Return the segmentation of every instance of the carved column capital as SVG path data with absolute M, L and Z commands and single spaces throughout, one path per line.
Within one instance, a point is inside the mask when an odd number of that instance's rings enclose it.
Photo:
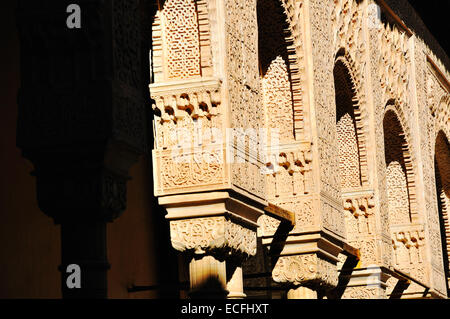
M 257 220 L 262 213 L 263 205 L 259 210 L 257 205 L 252 206 L 235 197 L 230 192 L 213 192 L 194 194 L 169 196 L 159 198 L 159 203 L 166 208 L 168 213 L 166 217 L 170 222 L 171 241 L 174 248 L 179 251 L 197 254 L 211 254 L 226 258 L 243 259 L 256 254 L 256 238 Z
M 255 256 L 257 251 L 257 220 L 263 213 L 264 203 L 252 202 L 247 198 L 238 195 L 232 192 L 223 192 L 215 192 L 167 196 L 159 198 L 159 204 L 166 208 L 170 226 L 171 243 L 175 249 L 188 255 L 191 259 L 190 266 L 191 294 L 193 298 L 197 296 L 203 297 L 208 296 L 211 292 L 218 297 L 222 296 L 226 285 L 228 298 L 244 298 L 241 262 L 251 256 Z
M 320 257 L 315 254 L 302 254 L 304 255 L 281 256 L 278 260 L 273 270 L 272 275 L 274 281 L 287 284 L 294 286 L 300 286 L 312 287 L 316 290 L 323 289 L 329 289 L 335 287 L 338 282 L 338 275 L 336 265 L 331 262 Z
M 224 216 L 216 216 L 204 218 L 193 218 L 170 221 L 171 243 L 176 250 L 184 252 L 188 251 L 192 251 L 196 254 L 217 254 L 225 256 L 230 255 L 236 256 L 240 255 L 244 257 L 253 256 L 256 254 L 256 230 L 248 228 Z

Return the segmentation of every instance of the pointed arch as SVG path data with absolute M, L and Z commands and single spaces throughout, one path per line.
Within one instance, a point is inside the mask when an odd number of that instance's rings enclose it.
M 391 225 L 409 224 L 420 220 L 417 211 L 414 171 L 411 156 L 409 143 L 408 143 L 403 125 L 394 106 L 389 101 L 384 117 L 383 123 L 385 152 L 386 174 L 388 197 L 389 217 Z
M 450 222 L 449 218 L 450 210 L 450 146 L 448 138 L 442 130 L 437 135 L 435 146 L 435 167 L 436 189 L 440 224 L 442 248 L 444 265 L 444 270 L 447 283 L 447 293 L 450 293 L 450 255 L 449 257 L 450 249 Z
M 356 71 L 354 64 L 349 56 L 344 49 L 340 49 L 336 55 L 335 66 L 333 71 L 334 75 L 335 94 L 336 104 L 336 120 L 340 158 L 341 176 L 341 185 L 343 189 L 347 188 L 362 187 L 368 186 L 369 182 L 366 145 L 367 140 L 365 127 L 366 125 L 366 113 L 363 107 L 363 94 L 361 94 L 360 84 L 355 75 Z
M 385 154 L 386 164 L 387 166 L 388 155 L 386 152 L 388 148 L 394 152 L 399 156 L 401 155 L 402 169 L 406 175 L 407 186 L 409 202 L 411 219 L 415 222 L 423 221 L 423 216 L 419 215 L 418 211 L 416 190 L 415 169 L 414 163 L 416 163 L 416 158 L 411 149 L 412 143 L 412 138 L 403 109 L 405 109 L 394 99 L 390 99 L 386 105 L 384 119 L 383 123 L 385 147 Z M 387 120 L 387 116 L 392 119 L 395 117 L 393 122 L 396 126 L 391 131 L 385 127 L 384 123 L 388 124 Z M 394 138 L 393 141 L 400 142 L 402 143 L 396 146 L 394 142 L 390 142 L 390 137 Z M 401 139 L 395 139 L 396 133 Z
M 258 35 L 258 46 L 259 66 L 262 83 L 262 91 L 263 101 L 266 112 L 266 123 L 269 128 L 276 128 L 280 129 L 280 136 L 281 142 L 291 142 L 298 138 L 303 134 L 304 124 L 304 113 L 298 72 L 299 71 L 295 39 L 291 31 L 291 26 L 285 9 L 286 5 L 284 1 L 270 0 L 257 0 L 257 7 Z

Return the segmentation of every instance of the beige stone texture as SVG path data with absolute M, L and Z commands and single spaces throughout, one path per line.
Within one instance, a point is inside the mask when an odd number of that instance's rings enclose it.
M 401 17 L 409 14 L 411 7 L 399 8 L 394 1 L 352 0 L 160 0 L 152 31 L 154 83 L 149 84 L 154 113 L 154 192 L 167 213 L 173 247 L 190 258 L 191 290 L 196 292 L 208 278 L 215 278 L 229 298 L 251 297 L 254 290 L 246 292 L 246 274 L 251 274 L 262 290 L 276 287 L 284 293 L 268 293 L 264 296 L 295 298 L 446 298 L 449 290 L 450 208 L 450 72 L 428 44 Z

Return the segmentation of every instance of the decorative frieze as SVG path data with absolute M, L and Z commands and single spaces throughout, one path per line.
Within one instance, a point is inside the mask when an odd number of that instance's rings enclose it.
M 190 116 L 194 119 L 201 117 L 211 118 L 218 115 L 218 107 L 221 103 L 220 81 L 214 78 L 202 78 L 190 80 L 175 81 L 151 84 L 150 89 L 151 98 L 155 101 L 153 109 L 158 111 L 157 115 L 163 122 L 171 121 L 176 122 L 184 117 Z
M 337 286 L 338 280 L 336 265 L 326 260 L 319 257 L 315 254 L 306 254 L 304 255 L 282 256 L 278 259 L 272 273 L 273 278 L 276 282 L 288 284 L 296 286 L 311 286 L 317 289 L 322 288 L 326 289 Z
M 182 193 L 194 190 L 199 190 L 215 188 L 223 188 L 228 185 L 226 166 L 224 165 L 225 151 L 222 145 L 212 148 L 205 148 L 197 150 L 190 150 L 183 151 L 179 150 L 163 151 L 154 151 L 153 155 L 155 171 L 155 193 L 158 195 L 163 195 L 178 193 Z
M 396 267 L 400 270 L 406 273 L 422 282 L 428 282 L 428 277 L 427 270 L 425 266 L 425 239 L 424 226 L 421 224 L 410 224 L 406 225 L 396 225 L 391 227 L 391 233 L 393 253 L 394 263 L 394 267 Z
M 365 191 L 361 192 L 356 191 L 352 193 L 345 193 L 342 195 L 344 203 L 344 210 L 348 211 L 350 214 L 346 213 L 346 224 L 347 238 L 350 242 L 362 239 L 361 236 L 366 237 L 369 235 L 374 235 L 376 231 L 375 227 L 374 212 L 375 203 L 373 193 Z
M 170 221 L 170 227 L 171 239 L 173 247 L 180 251 L 193 251 L 197 254 L 209 253 L 220 250 L 220 254 L 224 254 L 226 250 L 234 254 L 240 254 L 248 256 L 252 256 L 256 255 L 256 232 L 241 225 L 234 223 L 230 220 L 222 216 L 220 217 L 194 218 Z
M 288 150 L 280 150 L 280 153 L 269 156 L 270 160 L 272 156 L 273 161 L 266 163 L 267 169 L 267 198 L 271 201 L 277 202 L 285 200 L 290 197 L 296 197 L 312 193 L 314 186 L 312 172 L 312 154 L 308 144 L 303 144 L 297 149 L 295 145 L 291 145 Z

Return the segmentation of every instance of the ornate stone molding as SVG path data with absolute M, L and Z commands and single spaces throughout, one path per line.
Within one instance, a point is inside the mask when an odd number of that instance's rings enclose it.
M 225 165 L 225 151 L 223 145 L 218 145 L 214 147 L 201 148 L 197 150 L 192 149 L 186 150 L 173 150 L 161 151 L 153 150 L 155 186 L 155 195 L 159 196 L 162 195 L 176 194 L 197 191 L 226 188 L 229 184 L 227 167 Z
M 360 192 L 356 191 L 352 192 L 343 193 L 342 196 L 344 203 L 344 210 L 345 210 L 351 213 L 346 216 L 347 236 L 350 241 L 356 240 L 361 235 L 366 235 L 375 234 L 374 213 L 375 202 L 374 199 L 373 191 L 364 191 Z
M 284 149 L 283 145 L 279 148 L 280 152 L 269 156 L 270 161 L 266 163 L 267 171 L 267 199 L 276 203 L 285 200 L 290 197 L 294 197 L 312 193 L 314 186 L 312 172 L 312 155 L 310 147 L 310 143 L 304 143 L 299 145 L 290 144 Z
M 256 255 L 256 232 L 253 230 L 233 222 L 225 217 L 211 217 L 207 218 L 194 218 L 170 221 L 171 242 L 174 248 L 179 251 L 187 251 L 192 250 L 195 254 L 213 253 L 220 250 L 220 254 L 224 254 L 227 252 L 234 255 L 239 255 L 252 256 Z
M 375 287 L 357 286 L 355 287 L 348 287 L 342 297 L 342 299 L 386 299 L 386 296 L 385 291 Z
M 409 225 L 399 225 L 391 226 L 391 232 L 394 262 L 394 267 L 406 273 L 422 282 L 427 283 L 429 282 L 427 267 L 425 265 L 426 252 L 425 251 L 425 235 L 424 226 L 421 224 L 411 224 Z
M 412 58 L 409 49 L 408 41 L 410 37 L 395 26 L 383 25 L 383 27 L 379 29 L 379 37 L 381 53 L 379 64 L 379 80 L 386 100 L 393 98 L 397 99 L 402 107 L 409 102 L 408 85 L 410 80 L 409 67 Z
M 159 202 L 168 212 L 166 218 L 170 220 L 171 241 L 174 248 L 180 251 L 198 254 L 214 254 L 226 258 L 231 255 L 235 258 L 245 258 L 256 255 L 256 235 L 257 221 L 263 211 L 257 208 L 258 204 L 254 202 L 253 206 L 238 199 L 228 192 L 182 195 L 160 197 Z
M 219 80 L 215 78 L 201 78 L 197 79 L 193 79 L 150 84 L 150 90 L 151 98 L 155 100 L 153 107 L 154 110 L 158 110 L 162 121 L 176 121 L 184 117 L 189 116 L 193 118 L 204 117 L 209 117 L 218 115 L 218 106 L 221 102 L 221 92 L 220 90 L 221 84 Z
M 326 260 L 319 257 L 315 254 L 304 254 L 306 255 L 281 256 L 278 260 L 273 270 L 272 274 L 274 281 L 281 283 L 297 286 L 301 285 L 309 287 L 314 287 L 314 289 L 328 289 L 336 286 L 338 282 L 338 278 L 337 274 L 336 265 Z

